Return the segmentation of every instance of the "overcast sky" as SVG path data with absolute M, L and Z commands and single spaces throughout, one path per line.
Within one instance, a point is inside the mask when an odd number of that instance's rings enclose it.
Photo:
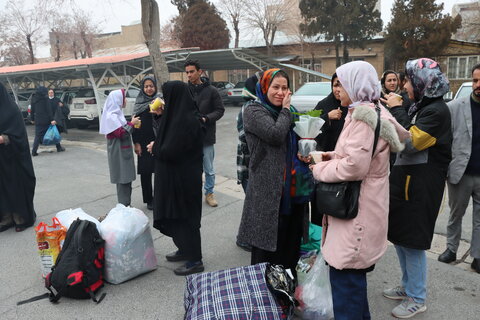
M 91 13 L 93 18 L 99 25 L 103 32 L 111 32 L 120 31 L 122 25 L 128 25 L 141 19 L 141 9 L 140 0 L 105 0 L 101 1 L 95 0 L 81 0 L 75 2 L 77 6 Z M 161 25 L 166 24 L 169 19 L 178 14 L 176 7 L 171 4 L 170 0 L 157 0 L 160 10 Z M 391 10 L 394 0 L 381 0 L 382 19 L 385 26 L 390 19 L 391 14 Z M 457 3 L 470 2 L 474 0 L 445 0 L 443 1 L 437 0 L 437 3 L 444 2 L 444 11 L 451 14 L 452 6 Z M 34 2 L 31 0 L 16 0 L 17 4 L 25 2 L 25 7 Z M 4 11 L 7 0 L 0 0 L 0 12 Z M 213 4 L 222 0 L 213 0 Z

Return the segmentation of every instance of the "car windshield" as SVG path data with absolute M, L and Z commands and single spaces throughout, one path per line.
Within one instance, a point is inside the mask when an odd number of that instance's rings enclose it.
M 94 97 L 94 93 L 93 89 L 82 89 L 77 93 L 76 98 Z
M 472 90 L 472 86 L 471 85 L 469 86 L 462 86 L 457 93 L 456 98 L 456 99 L 460 98 L 465 97 L 471 94 Z
M 238 82 L 235 86 L 234 88 L 244 88 L 245 84 L 245 82 Z
M 323 83 L 308 83 L 304 85 L 295 92 L 295 95 L 310 96 L 326 96 L 330 94 L 331 90 L 331 86 L 330 82 L 325 82 Z

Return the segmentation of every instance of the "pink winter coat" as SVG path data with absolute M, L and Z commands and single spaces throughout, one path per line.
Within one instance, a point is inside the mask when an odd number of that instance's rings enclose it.
M 381 106 L 381 118 L 380 137 L 373 158 L 372 153 L 374 138 L 374 131 L 377 121 L 377 114 L 373 104 L 363 104 L 350 108 L 334 151 L 329 153 L 331 160 L 318 163 L 313 167 L 313 174 L 316 180 L 327 182 L 334 182 L 362 180 L 360 193 L 358 214 L 356 218 L 349 220 L 344 220 L 324 215 L 323 226 L 323 233 L 322 254 L 329 265 L 337 269 L 365 269 L 375 264 L 386 251 L 387 243 L 388 214 L 389 202 L 389 164 L 390 152 L 397 152 L 403 149 L 402 141 L 409 137 L 409 133 L 397 122 L 385 108 Z

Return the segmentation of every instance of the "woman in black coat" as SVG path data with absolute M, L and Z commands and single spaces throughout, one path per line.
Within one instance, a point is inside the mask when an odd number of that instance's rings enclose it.
M 11 99 L 5 87 L 0 82 L 0 191 L 0 232 L 4 231 L 14 226 L 17 232 L 23 231 L 34 224 L 36 217 L 33 203 L 36 181 L 31 157 L 29 151 L 29 145 L 27 135 L 22 116 L 17 105 Z
M 142 189 L 143 202 L 146 203 L 149 210 L 153 210 L 153 198 L 152 175 L 154 172 L 154 159 L 152 155 L 148 153 L 146 147 L 150 142 L 155 140 L 155 134 L 156 130 L 157 118 L 154 114 L 150 113 L 149 105 L 153 100 L 159 96 L 155 79 L 150 76 L 146 76 L 141 83 L 141 90 L 136 99 L 133 115 L 140 117 L 141 123 L 140 128 L 134 129 L 132 136 L 134 144 L 134 149 L 137 156 L 137 172 L 140 176 Z
M 431 59 L 422 58 L 415 60 L 409 60 L 406 64 L 407 83 L 405 84 L 410 100 L 414 102 L 407 111 L 396 97 L 390 93 L 382 102 L 386 104 L 397 121 L 410 131 L 411 137 L 403 151 L 399 153 L 390 175 L 390 200 L 388 238 L 395 246 L 403 275 L 400 287 L 384 290 L 384 296 L 391 299 L 405 298 L 403 302 L 392 311 L 394 316 L 405 318 L 426 310 L 427 284 L 427 262 L 425 250 L 430 249 L 436 221 L 443 196 L 448 167 L 451 160 L 452 137 L 450 112 L 442 96 L 449 91 L 449 84 L 445 75 L 441 72 L 439 64 Z
M 324 125 L 322 127 L 322 133 L 316 138 L 317 144 L 317 150 L 322 151 L 333 151 L 339 136 L 342 130 L 348 110 L 348 107 L 341 106 L 339 98 L 339 82 L 336 73 L 333 73 L 331 80 L 331 84 L 332 92 L 325 98 L 319 102 L 315 108 L 315 110 L 322 110 L 321 118 L 325 121 Z
M 171 81 L 166 83 L 161 87 L 165 98 L 165 107 L 160 122 L 159 130 L 153 145 L 147 147 L 154 152 L 155 164 L 154 207 L 154 227 L 164 234 L 172 238 L 178 250 L 166 256 L 167 261 L 186 261 L 185 264 L 175 269 L 174 273 L 178 275 L 186 275 L 203 271 L 200 229 L 202 206 L 202 185 L 204 128 L 201 122 L 198 110 L 187 84 L 179 81 Z

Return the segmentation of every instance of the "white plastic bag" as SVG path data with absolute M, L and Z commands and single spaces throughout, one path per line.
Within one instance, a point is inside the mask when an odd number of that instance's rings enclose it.
M 153 240 L 151 235 L 148 217 L 141 210 L 133 208 L 128 208 L 118 203 L 117 206 L 110 211 L 105 219 L 101 222 L 99 230 L 102 237 L 105 241 L 105 280 L 113 284 L 118 284 L 133 278 L 141 274 L 148 272 L 157 268 L 157 260 L 153 244 Z
M 298 121 L 295 122 L 294 132 L 301 138 L 298 143 L 298 150 L 301 155 L 305 157 L 308 156 L 311 151 L 315 151 L 317 143 L 313 139 L 318 136 L 321 132 L 321 128 L 325 122 L 322 118 L 305 115 L 301 115 Z
M 334 319 L 332 296 L 329 274 L 329 268 L 325 263 L 323 257 L 319 254 L 311 270 L 307 274 L 301 295 L 301 299 L 305 305 L 304 310 L 304 319 L 330 320 L 329 319 Z
M 56 214 L 56 217 L 61 223 L 68 230 L 71 224 L 78 218 L 81 220 L 87 220 L 92 222 L 96 224 L 98 231 L 100 228 L 100 222 L 95 218 L 91 216 L 86 213 L 81 208 L 78 208 L 74 209 L 69 209 L 61 211 Z

